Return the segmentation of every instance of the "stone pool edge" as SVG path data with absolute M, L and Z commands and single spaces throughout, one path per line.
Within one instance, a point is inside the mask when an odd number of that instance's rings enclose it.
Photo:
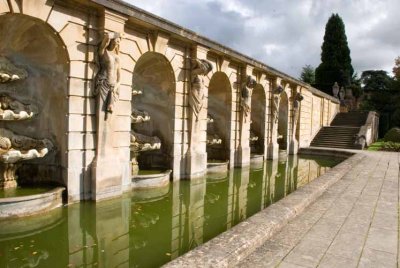
M 332 149 L 320 150 L 312 148 L 306 148 L 300 153 L 307 154 L 337 156 L 349 158 L 340 163 L 321 176 L 282 199 L 259 212 L 223 233 L 172 261 L 162 267 L 230 267 L 238 263 L 245 258 L 299 214 L 327 190 L 332 185 L 341 179 L 352 167 L 363 159 L 365 155 L 361 153 L 357 153 L 350 151 Z

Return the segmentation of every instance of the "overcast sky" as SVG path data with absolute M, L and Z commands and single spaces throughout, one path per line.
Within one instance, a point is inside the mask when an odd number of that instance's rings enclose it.
M 320 62 L 321 47 L 326 23 L 332 13 L 339 13 L 345 24 L 347 37 L 351 53 L 353 68 L 360 74 L 363 70 L 374 69 L 383 69 L 391 73 L 395 58 L 400 55 L 400 0 L 250 0 L 124 0 L 134 5 L 187 28 L 276 68 L 297 78 L 301 72 L 301 68 L 307 64 L 317 67 Z

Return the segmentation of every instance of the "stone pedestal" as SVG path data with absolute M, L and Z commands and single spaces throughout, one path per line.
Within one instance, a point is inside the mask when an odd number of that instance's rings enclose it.
M 279 154 L 279 144 L 276 142 L 271 142 L 273 143 L 269 143 L 267 149 L 267 159 L 277 159 Z
M 292 139 L 289 144 L 289 148 L 288 153 L 289 151 L 289 155 L 296 155 L 298 151 L 298 141 L 296 139 Z
M 98 200 L 110 198 L 115 196 L 122 195 L 122 177 L 121 170 L 118 157 L 117 159 L 114 154 L 114 156 L 102 157 L 98 158 L 93 162 L 92 173 L 92 199 L 97 201 Z
M 186 173 L 184 176 L 185 178 L 190 179 L 198 178 L 204 176 L 207 171 L 207 153 L 193 152 L 195 151 L 191 152 L 189 151 L 186 155 L 185 160 L 186 158 Z
M 117 149 L 113 147 L 114 141 L 116 137 L 113 130 L 113 123 L 115 119 L 115 115 L 104 111 L 103 107 L 98 107 L 98 112 L 97 121 L 98 127 L 96 153 L 96 157 L 92 164 L 92 180 L 91 187 L 93 200 L 97 200 L 109 198 L 123 194 L 122 193 L 122 170 L 120 166 L 119 154 Z
M 250 157 L 251 151 L 249 147 L 245 147 L 239 146 L 239 147 L 236 153 L 236 162 L 235 167 L 246 167 L 250 165 Z
M 240 144 L 236 152 L 236 160 L 235 167 L 245 167 L 250 166 L 250 156 L 251 152 L 250 147 L 250 115 L 246 116 L 246 115 L 242 108 L 241 114 L 240 127 Z

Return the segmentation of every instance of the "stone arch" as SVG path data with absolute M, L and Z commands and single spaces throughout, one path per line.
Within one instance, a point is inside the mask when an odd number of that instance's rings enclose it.
M 139 90 L 143 93 L 137 96 L 133 96 L 132 107 L 141 111 L 147 112 L 150 116 L 150 121 L 143 123 L 133 125 L 134 131 L 147 136 L 157 136 L 161 141 L 161 150 L 142 152 L 139 157 L 139 167 L 147 169 L 154 168 L 172 169 L 173 164 L 174 146 L 174 125 L 175 103 L 175 94 L 176 86 L 174 70 L 166 57 L 160 53 L 154 52 L 146 52 L 139 58 L 134 67 L 133 80 L 133 86 L 134 90 Z
M 221 139 L 222 143 L 219 145 L 212 145 L 214 146 L 207 145 L 208 160 L 219 160 L 228 161 L 226 160 L 234 161 L 230 159 L 231 143 L 232 101 L 232 90 L 231 83 L 228 76 L 223 72 L 217 71 L 211 77 L 208 88 L 208 113 L 213 120 L 213 122 L 207 124 L 207 138 L 208 142 L 211 138 Z
M 264 87 L 260 84 L 257 84 L 253 91 L 251 99 L 251 112 L 250 139 L 253 135 L 258 138 L 257 141 L 251 141 L 250 144 L 252 154 L 259 154 L 264 155 L 265 150 L 266 126 L 266 114 L 267 100 Z
M 288 149 L 289 135 L 289 107 L 288 96 L 286 92 L 285 91 L 281 93 L 279 105 L 278 126 L 278 139 L 279 149 L 284 150 Z
M 23 14 L 7 13 L 0 16 L 0 55 L 5 57 L 18 67 L 26 70 L 29 74 L 26 79 L 14 82 L 8 86 L 4 84 L 0 86 L 3 92 L 15 98 L 22 103 L 33 104 L 39 107 L 38 116 L 31 120 L 15 122 L 0 122 L 0 126 L 11 130 L 15 133 L 37 139 L 47 138 L 51 140 L 55 147 L 45 158 L 24 162 L 22 167 L 18 171 L 19 181 L 30 183 L 49 182 L 68 185 L 67 177 L 68 159 L 66 152 L 68 151 L 68 125 L 67 121 L 68 107 L 68 96 L 70 63 L 69 54 L 63 40 L 54 28 L 40 18 L 33 17 Z

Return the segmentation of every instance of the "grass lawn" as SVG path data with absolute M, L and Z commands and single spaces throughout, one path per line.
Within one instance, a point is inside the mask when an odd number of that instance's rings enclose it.
M 377 151 L 384 145 L 384 141 L 382 140 L 378 140 L 378 141 L 370 145 L 367 150 L 372 151 Z

